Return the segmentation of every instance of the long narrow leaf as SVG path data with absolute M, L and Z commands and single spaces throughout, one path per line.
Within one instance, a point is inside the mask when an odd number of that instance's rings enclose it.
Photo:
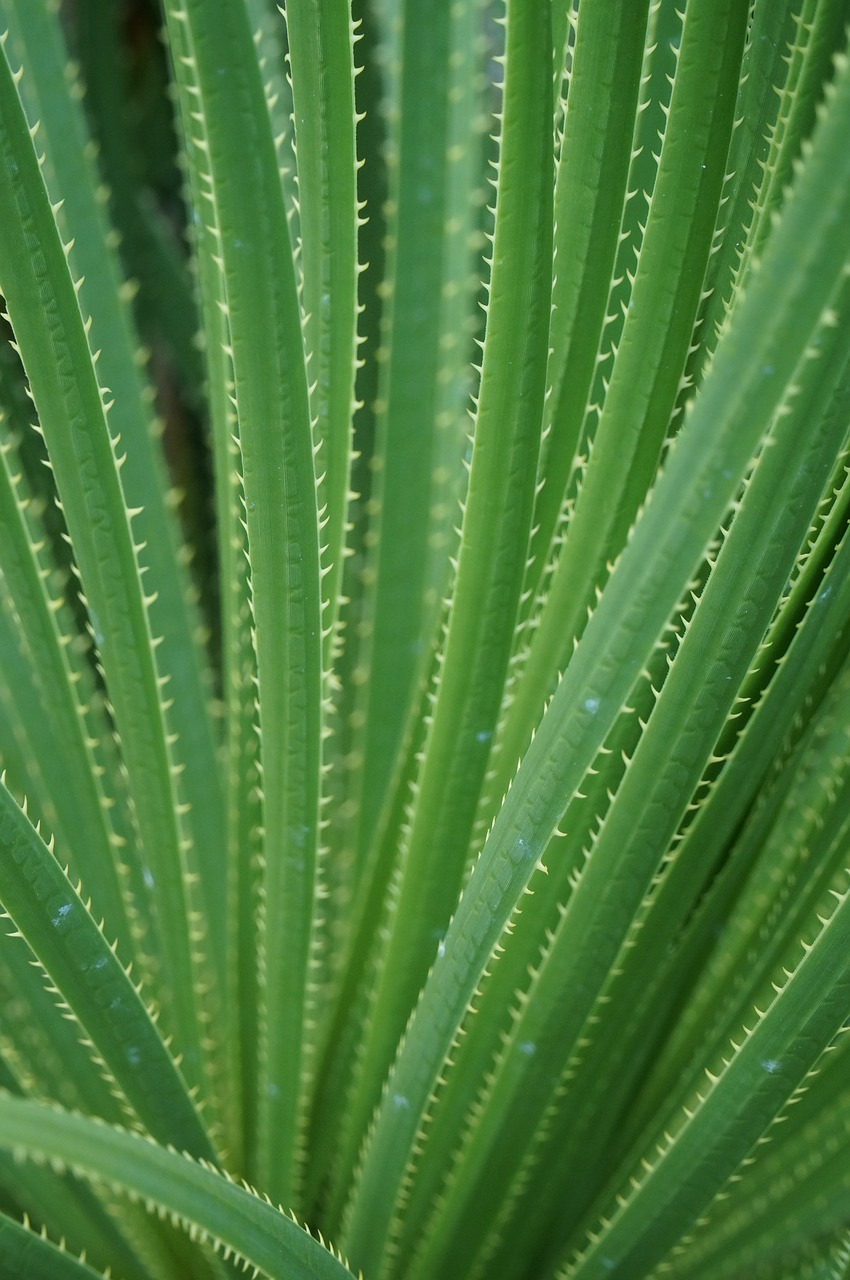
M 258 1268 L 272 1280 L 343 1280 L 352 1274 L 341 1260 L 284 1212 L 211 1169 L 140 1136 L 44 1106 L 0 1094 L 0 1133 L 3 1145 L 25 1157 L 56 1161 L 98 1183 L 106 1181 L 190 1229 L 195 1236 L 212 1242 L 224 1255 Z

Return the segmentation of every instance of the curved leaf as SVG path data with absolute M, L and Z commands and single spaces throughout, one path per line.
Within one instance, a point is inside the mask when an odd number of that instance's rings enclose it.
M 28 942 L 125 1097 L 151 1133 L 164 1136 L 200 1156 L 215 1158 L 212 1146 L 183 1079 L 138 992 L 84 903 L 51 853 L 4 787 L 0 784 L 0 900 L 22 937 Z
M 350 1280 L 352 1274 L 339 1258 L 283 1212 L 213 1170 L 135 1134 L 50 1107 L 0 1094 L 0 1144 L 23 1157 L 56 1162 L 97 1183 L 105 1182 L 187 1227 L 195 1237 L 212 1242 L 223 1254 L 260 1269 L 271 1280 Z

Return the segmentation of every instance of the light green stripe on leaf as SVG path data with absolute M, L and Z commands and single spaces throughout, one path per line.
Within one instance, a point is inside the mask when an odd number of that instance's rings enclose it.
M 366 720 L 357 743 L 358 765 L 352 782 L 357 812 L 357 858 L 367 866 L 383 807 L 391 802 L 394 769 L 430 656 L 455 539 L 470 394 L 473 382 L 471 313 L 477 282 L 472 272 L 477 217 L 476 198 L 484 180 L 481 134 L 485 105 L 481 84 L 481 0 L 466 0 L 431 10 L 411 0 L 398 13 L 400 74 L 390 78 L 395 93 L 386 105 L 389 127 L 385 297 L 375 405 L 376 429 L 364 589 L 364 683 L 358 715 Z
M 535 502 L 535 528 L 531 545 L 532 562 L 526 589 L 538 582 L 554 536 L 569 474 L 579 443 L 596 371 L 600 334 L 604 328 L 625 203 L 640 86 L 649 0 L 618 0 L 615 4 L 582 0 L 571 59 L 563 136 L 557 163 L 554 212 L 553 309 L 550 331 L 549 384 L 541 458 L 541 490 Z
M 489 302 L 468 489 L 464 504 L 460 547 L 434 704 L 424 748 L 424 757 L 401 859 L 403 874 L 389 938 L 376 982 L 374 1014 L 358 1065 L 360 1077 L 341 1145 L 345 1169 L 354 1156 L 395 1047 L 449 917 L 462 879 L 470 830 L 504 686 L 525 567 L 541 428 L 551 293 L 551 235 L 552 173 L 550 93 L 550 15 L 547 5 L 530 9 L 520 3 L 509 7 L 505 50 L 504 129 L 500 142 Z M 514 326 L 517 314 L 525 318 L 519 330 Z M 439 848 L 439 866 L 432 855 Z
M 252 628 L 249 565 L 241 461 L 233 396 L 233 368 L 219 233 L 215 217 L 194 217 L 190 221 L 191 242 L 196 267 L 207 379 L 206 398 L 211 427 L 219 593 L 221 673 L 226 769 L 225 781 L 227 869 L 226 892 L 219 892 L 226 909 L 226 925 L 219 939 L 220 953 L 226 957 L 225 1006 L 228 1030 L 222 1037 L 222 1055 L 226 1057 L 232 1110 L 227 1142 L 233 1159 L 252 1169 L 250 1146 L 255 1129 L 255 1061 L 258 1036 L 256 978 L 258 970 L 257 923 L 260 877 L 261 826 L 258 761 L 259 746 L 256 695 L 256 657 Z M 194 110 L 198 92 L 187 25 L 177 21 L 170 34 L 170 55 L 180 70 L 177 86 L 188 184 L 193 210 L 214 208 L 203 115 Z M 190 140 L 185 137 L 185 121 L 191 121 Z
M 210 181 L 204 212 L 218 235 L 230 335 L 237 431 L 240 446 L 250 569 L 251 607 L 256 640 L 264 840 L 263 907 L 261 940 L 263 1009 L 258 1057 L 258 1180 L 276 1197 L 292 1201 L 301 1161 L 310 1057 L 308 986 L 314 956 L 323 687 L 318 506 L 301 317 L 275 150 L 247 13 L 241 2 L 216 11 L 198 0 L 167 4 L 167 21 L 178 45 L 188 41 L 188 52 L 175 63 L 176 76 L 191 84 L 191 104 L 182 98 L 187 148 L 200 148 Z
M 338 611 L 352 444 L 351 429 L 354 395 L 357 313 L 357 241 L 358 219 L 353 47 L 352 24 L 348 4 L 329 4 L 324 0 L 298 0 L 288 6 L 286 18 L 293 103 L 300 234 L 300 261 L 312 413 L 317 433 L 320 500 L 324 507 L 322 536 L 325 569 L 324 598 L 328 607 L 323 621 L 328 639 Z

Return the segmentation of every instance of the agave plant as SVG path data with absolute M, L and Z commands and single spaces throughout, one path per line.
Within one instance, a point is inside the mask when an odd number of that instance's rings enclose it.
M 0 285 L 7 315 L 0 339 L 0 900 L 8 922 L 0 951 L 0 1273 L 42 1280 L 218 1280 L 242 1267 L 276 1280 L 488 1280 L 734 1280 L 850 1277 L 850 871 L 850 479 L 850 81 L 843 0 L 484 0 L 290 0 L 285 15 L 267 0 L 135 0 L 0 0 Z

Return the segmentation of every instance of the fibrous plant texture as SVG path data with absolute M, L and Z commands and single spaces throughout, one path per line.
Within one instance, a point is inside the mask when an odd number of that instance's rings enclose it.
M 0 1274 L 46 1280 L 221 1280 L 243 1268 L 274 1280 L 662 1280 L 841 1280 L 850 1270 L 850 722 L 850 80 L 844 0 L 463 0 L 182 0 L 0 0 L 0 762 Z

